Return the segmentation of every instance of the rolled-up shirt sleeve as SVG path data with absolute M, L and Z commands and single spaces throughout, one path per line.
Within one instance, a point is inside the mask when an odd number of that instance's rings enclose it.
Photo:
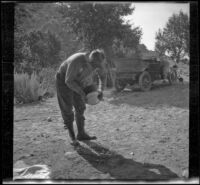
M 77 93 L 81 95 L 84 93 L 80 86 L 79 85 L 76 81 L 76 78 L 78 74 L 80 69 L 80 65 L 79 63 L 75 63 L 71 62 L 68 66 L 65 77 L 65 84 L 71 89 Z

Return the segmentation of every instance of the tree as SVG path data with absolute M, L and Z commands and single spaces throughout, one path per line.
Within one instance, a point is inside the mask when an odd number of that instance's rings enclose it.
M 68 26 L 63 24 L 63 20 L 60 14 L 57 9 L 58 5 L 55 3 L 18 3 L 15 7 L 15 33 L 14 41 L 15 67 L 18 71 L 22 68 L 27 70 L 30 69 L 29 71 L 40 66 L 44 67 L 49 66 L 55 63 L 59 63 L 59 61 L 67 58 L 67 56 L 81 48 L 81 44 L 76 40 L 76 36 L 69 32 Z
M 189 56 L 189 19 L 187 14 L 185 14 L 181 11 L 180 10 L 179 14 L 173 14 L 169 19 L 166 25 L 166 26 L 162 31 L 160 28 L 156 34 L 156 38 L 155 49 L 160 55 L 163 55 L 167 53 L 172 59 L 178 63 L 183 58 L 187 55 Z
M 141 52 L 147 52 L 148 50 L 145 44 L 139 44 L 138 46 L 138 50 Z
M 60 3 L 60 9 L 59 11 L 66 21 L 65 21 L 69 28 L 71 28 L 71 32 L 76 34 L 78 40 L 83 43 L 83 47 L 89 50 L 94 50 L 92 49 L 100 48 L 104 49 L 107 58 L 108 66 L 108 71 L 107 82 L 112 81 L 111 84 L 113 84 L 113 77 L 110 67 L 114 66 L 114 62 L 112 60 L 113 52 L 112 47 L 114 40 L 118 40 L 125 46 L 123 47 L 128 47 L 133 46 L 138 44 L 141 36 L 141 30 L 138 28 L 131 29 L 131 26 L 125 23 L 122 18 L 127 15 L 131 14 L 134 10 L 134 8 L 131 8 L 130 3 L 121 4 L 111 3 L 113 4 L 101 3 Z
M 114 39 L 112 47 L 113 51 L 115 55 L 115 56 L 122 57 L 140 56 L 138 54 L 138 49 L 139 43 L 142 33 L 141 29 L 138 27 L 132 29 L 130 25 L 126 25 L 127 27 L 123 29 L 122 36 L 123 37 Z
M 61 44 L 59 39 L 53 34 L 49 31 L 46 33 L 44 33 L 40 31 L 36 31 L 32 32 L 29 32 L 31 33 L 27 35 L 27 40 L 29 47 L 30 45 L 30 50 L 32 55 L 32 59 L 39 57 L 39 64 L 36 66 L 41 67 L 46 67 L 51 66 L 55 64 L 59 63 L 60 59 L 59 54 L 61 48 Z
M 115 4 L 87 3 L 82 4 L 70 3 L 62 3 L 60 7 L 60 11 L 62 15 L 66 18 L 66 23 L 71 27 L 71 31 L 75 33 L 78 39 L 84 43 L 84 47 L 91 50 L 97 48 L 103 48 L 107 53 L 109 55 L 112 53 L 111 48 L 114 39 L 123 40 L 125 44 L 129 46 L 131 45 L 135 45 L 139 42 L 140 36 L 139 28 L 131 29 L 130 25 L 124 23 L 122 17 L 131 14 L 134 10 L 134 8 L 130 8 L 130 4 Z

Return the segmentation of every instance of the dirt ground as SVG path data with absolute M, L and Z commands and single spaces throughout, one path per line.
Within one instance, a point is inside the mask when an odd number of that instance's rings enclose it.
M 14 107 L 14 148 L 13 163 L 21 161 L 28 165 L 42 164 L 47 165 L 50 170 L 50 179 L 115 179 L 119 179 L 123 180 L 130 179 L 143 180 L 172 179 L 180 178 L 187 175 L 189 159 L 189 89 L 188 74 L 186 74 L 184 83 L 178 83 L 171 86 L 159 82 L 148 92 L 140 92 L 137 88 L 134 91 L 126 90 L 120 93 L 116 93 L 111 90 L 106 90 L 105 93 L 104 101 L 94 106 L 87 105 L 87 109 L 85 114 L 86 120 L 86 129 L 90 135 L 97 135 L 97 140 L 89 142 L 81 142 L 81 146 L 77 148 L 72 147 L 69 142 L 67 131 L 63 129 L 63 124 L 56 97 L 47 100 L 43 102 L 25 105 L 18 105 Z

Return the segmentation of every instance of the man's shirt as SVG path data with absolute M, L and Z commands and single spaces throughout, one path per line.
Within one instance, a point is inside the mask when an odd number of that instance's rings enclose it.
M 95 84 L 95 80 L 94 82 L 95 76 L 98 80 L 97 85 L 102 85 L 101 89 L 103 88 L 102 81 L 102 80 L 98 74 L 93 70 L 91 65 L 90 65 L 86 59 L 85 53 L 77 53 L 71 56 L 66 60 L 62 63 L 57 73 L 58 73 L 59 77 L 59 81 L 58 79 L 60 85 L 65 86 L 67 85 L 68 87 L 79 94 L 81 94 L 81 90 L 82 92 L 85 87 Z

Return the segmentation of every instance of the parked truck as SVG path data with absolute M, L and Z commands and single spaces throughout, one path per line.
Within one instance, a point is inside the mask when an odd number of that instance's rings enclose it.
M 146 59 L 134 58 L 116 58 L 118 59 L 114 59 L 116 67 L 115 71 L 116 75 L 115 83 L 115 87 L 117 91 L 122 91 L 128 84 L 131 85 L 138 84 L 141 90 L 144 91 L 148 91 L 152 88 L 152 84 L 155 80 L 159 80 L 163 79 L 163 66 L 161 65 L 161 61 L 160 61 L 155 58 Z M 171 85 L 177 81 L 177 76 L 176 69 L 171 67 L 170 71 L 167 76 L 168 80 Z

